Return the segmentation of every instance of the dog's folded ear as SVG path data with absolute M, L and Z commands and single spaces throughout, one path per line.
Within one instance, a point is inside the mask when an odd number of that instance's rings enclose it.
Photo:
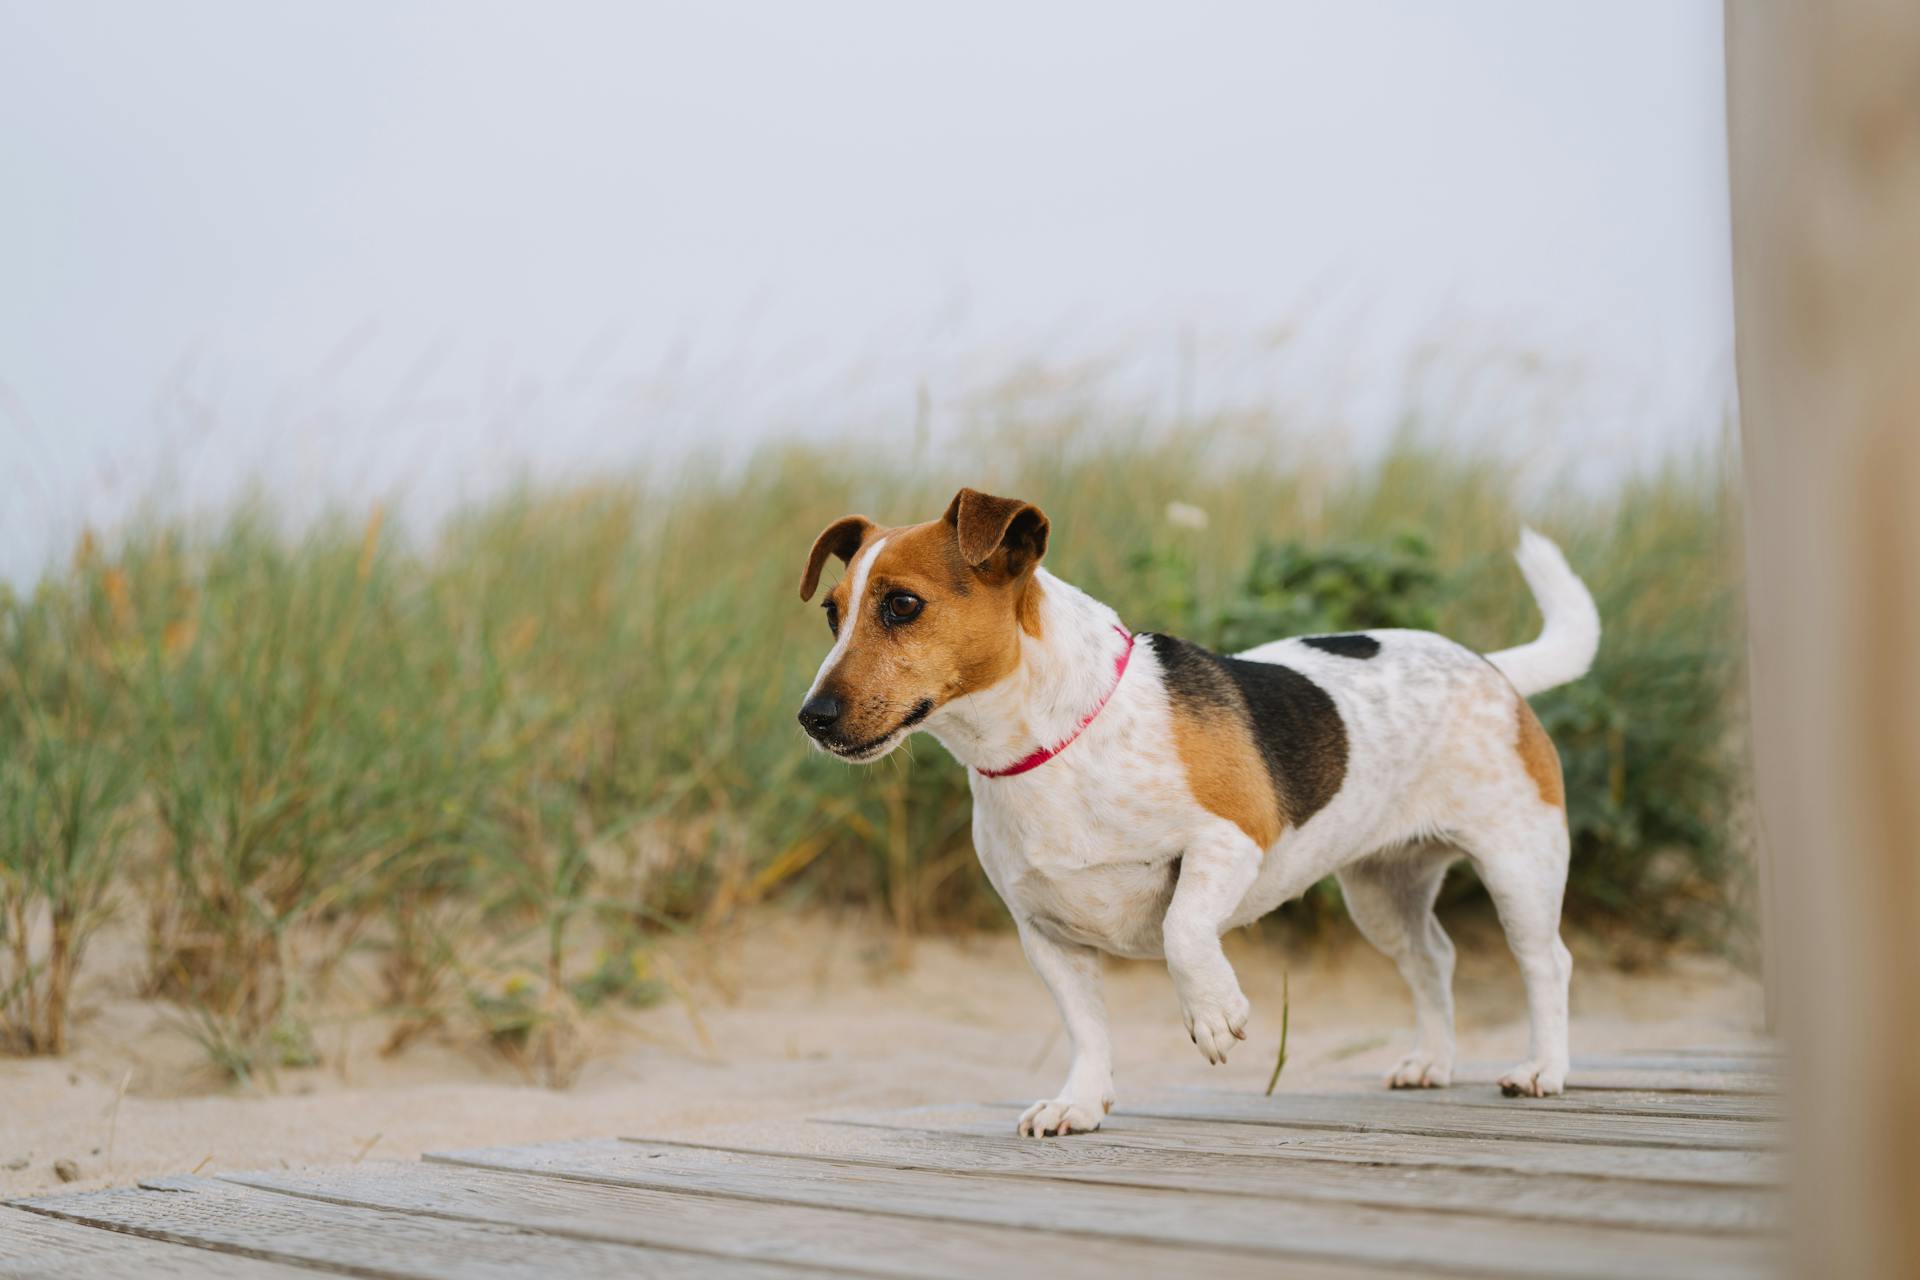
M 956 530 L 961 557 L 974 568 L 985 568 L 998 553 L 1005 552 L 1004 570 L 1011 578 L 1027 570 L 1045 555 L 1050 523 L 1040 509 L 1024 501 L 994 496 L 963 487 L 955 496 L 943 518 Z
M 878 526 L 862 515 L 849 515 L 830 524 L 817 538 L 811 549 L 800 585 L 800 596 L 803 601 L 810 600 L 817 588 L 825 560 L 830 555 L 836 556 L 844 562 L 850 563 L 869 533 Z

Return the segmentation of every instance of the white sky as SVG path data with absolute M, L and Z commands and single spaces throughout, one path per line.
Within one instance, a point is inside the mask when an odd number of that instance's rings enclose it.
M 1185 344 L 1195 407 L 1280 399 L 1342 405 L 1361 435 L 1387 421 L 1413 344 L 1521 347 L 1585 374 L 1549 447 L 1602 472 L 1713 437 L 1732 381 L 1719 2 L 1712 0 L 1581 3 L 793 4 L 447 3 L 0 0 L 0 574 L 28 574 L 88 522 L 111 523 L 144 499 L 189 506 L 220 502 L 254 475 L 291 504 L 404 489 L 433 508 L 512 476 L 630 462 L 691 441 L 740 448 L 776 433 L 907 426 L 920 382 L 944 405 L 1031 359 L 1108 358 L 1122 386 L 1165 400 Z

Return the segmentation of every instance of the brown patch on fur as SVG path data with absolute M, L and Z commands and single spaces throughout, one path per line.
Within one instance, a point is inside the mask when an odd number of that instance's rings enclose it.
M 1037 607 L 1038 593 L 1029 574 L 1008 581 L 974 571 L 962 554 L 952 528 L 940 520 L 896 531 L 869 571 L 869 592 L 882 599 L 890 591 L 908 590 L 930 602 L 921 619 L 884 637 L 913 652 L 914 670 L 934 676 L 941 701 L 990 686 L 1009 674 L 1018 663 L 1023 615 Z
M 1516 698 L 1517 712 L 1517 748 L 1523 767 L 1534 782 L 1543 802 L 1558 808 L 1564 808 L 1565 796 L 1561 763 L 1555 747 L 1524 697 Z
M 1029 580 L 1020 598 L 1017 608 L 1017 618 L 1022 631 L 1029 636 L 1038 639 L 1044 634 L 1039 610 L 1045 594 L 1038 580 Z
M 1049 522 L 1039 508 L 1020 500 L 1000 497 L 962 487 L 950 504 L 942 519 L 956 530 L 959 552 L 968 564 L 981 568 L 994 560 L 1005 574 L 1013 576 L 1037 563 L 1044 555 L 1049 535 Z
M 967 490 L 938 521 L 891 529 L 861 528 L 859 547 L 885 540 L 867 571 L 864 599 L 850 600 L 852 574 L 844 575 L 828 596 L 838 610 L 841 628 L 856 628 L 827 684 L 843 701 L 846 737 L 857 742 L 885 737 L 922 703 L 937 705 L 997 683 L 1017 667 L 1023 635 L 1039 636 L 1041 591 L 1032 571 L 1045 544 L 1046 518 L 1028 504 L 990 498 Z M 905 591 L 926 601 L 920 616 L 910 622 L 889 625 L 880 615 L 887 597 Z M 971 523 L 977 541 L 970 551 L 963 545 L 960 523 Z M 982 547 L 992 532 L 1004 536 L 1005 543 Z M 835 552 L 816 549 L 816 560 Z M 971 520 L 959 520 L 964 505 Z M 993 527 L 981 534 L 980 521 Z
M 1170 700 L 1175 743 L 1193 797 L 1206 810 L 1235 824 L 1263 849 L 1270 848 L 1287 825 L 1268 770 L 1253 735 L 1253 725 L 1242 695 L 1225 673 L 1209 667 L 1204 689 L 1188 687 Z
M 1175 709 L 1175 743 L 1195 799 L 1208 811 L 1235 824 L 1263 849 L 1271 847 L 1284 829 L 1266 768 L 1243 723 L 1208 724 Z

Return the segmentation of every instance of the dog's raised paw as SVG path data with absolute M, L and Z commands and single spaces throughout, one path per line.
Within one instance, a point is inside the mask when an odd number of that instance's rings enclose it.
M 1220 996 L 1202 996 L 1193 998 L 1183 1003 L 1183 1016 L 1191 1038 L 1210 1063 L 1217 1065 L 1225 1062 L 1230 1048 L 1235 1041 L 1245 1039 L 1245 1030 L 1251 1011 L 1250 1003 L 1235 985 Z
M 1090 1132 L 1098 1128 L 1111 1103 L 1106 1101 L 1091 1103 L 1064 1098 L 1037 1101 L 1027 1108 L 1020 1118 L 1017 1131 L 1021 1136 L 1048 1137 Z
M 1452 1061 L 1450 1055 L 1441 1055 L 1417 1050 L 1408 1055 L 1386 1075 L 1386 1084 L 1391 1089 L 1446 1088 L 1451 1082 Z
M 1519 1065 L 1500 1077 L 1498 1084 L 1505 1097 L 1546 1097 L 1560 1095 L 1564 1091 L 1565 1067 L 1553 1069 L 1534 1062 L 1527 1062 Z

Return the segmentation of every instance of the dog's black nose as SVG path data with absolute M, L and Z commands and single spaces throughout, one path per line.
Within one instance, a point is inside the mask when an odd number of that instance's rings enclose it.
M 798 713 L 799 720 L 808 733 L 816 737 L 831 729 L 841 715 L 842 707 L 838 698 L 830 694 L 821 693 L 807 700 Z

